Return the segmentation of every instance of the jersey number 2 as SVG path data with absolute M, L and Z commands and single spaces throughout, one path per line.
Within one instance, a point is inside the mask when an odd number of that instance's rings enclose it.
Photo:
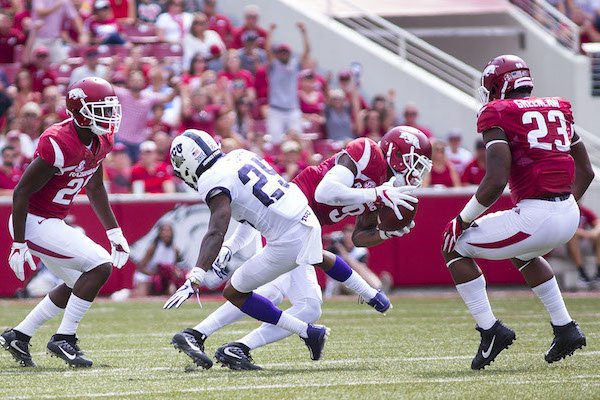
M 86 185 L 93 175 L 93 174 L 86 178 L 77 178 L 73 179 L 67 183 L 67 187 L 62 189 L 58 191 L 53 199 L 53 202 L 63 205 L 69 205 L 73 200 L 74 196 L 78 194 L 82 187 Z
M 571 139 L 570 139 L 564 115 L 560 110 L 550 110 L 547 114 L 548 122 L 554 123 L 559 122 L 560 126 L 556 128 L 556 134 L 560 136 L 553 141 L 547 142 L 538 140 L 548 136 L 549 130 L 544 115 L 538 111 L 529 111 L 524 113 L 522 117 L 523 124 L 527 125 L 531 124 L 535 121 L 537 128 L 528 132 L 527 138 L 531 148 L 546 150 L 552 150 L 554 145 L 558 151 L 567 152 L 570 150 Z M 551 140 L 556 135 L 552 134 L 550 137 Z
M 278 176 L 277 172 L 257 158 L 252 158 L 253 163 L 244 165 L 238 172 L 238 176 L 242 183 L 245 185 L 251 181 L 251 175 L 254 175 L 257 179 L 253 186 L 252 193 L 266 208 L 282 197 L 285 193 L 283 189 L 288 188 L 290 185 Z M 282 187 L 275 190 L 270 194 L 269 194 L 264 191 L 264 187 L 270 182 L 275 182 Z

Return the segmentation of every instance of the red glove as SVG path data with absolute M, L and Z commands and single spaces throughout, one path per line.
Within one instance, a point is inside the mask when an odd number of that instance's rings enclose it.
M 463 227 L 465 224 L 461 218 L 459 214 L 455 219 L 451 220 L 446 226 L 443 235 L 443 241 L 442 250 L 447 253 L 453 252 L 455 246 L 458 239 L 462 234 L 464 230 L 468 228 L 468 224 L 464 229 Z

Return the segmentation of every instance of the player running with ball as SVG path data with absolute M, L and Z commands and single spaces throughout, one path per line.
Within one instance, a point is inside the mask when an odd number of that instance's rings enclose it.
M 481 337 L 480 345 L 471 365 L 472 369 L 482 369 L 489 364 L 516 339 L 515 332 L 496 318 L 491 309 L 487 295 L 485 278 L 473 258 L 480 258 L 493 260 L 510 259 L 548 311 L 554 335 L 553 341 L 544 358 L 549 363 L 558 361 L 586 344 L 585 336 L 567 311 L 552 269 L 543 256 L 555 247 L 566 242 L 574 235 L 579 223 L 579 210 L 576 202 L 585 192 L 594 177 L 584 144 L 573 128 L 573 119 L 570 102 L 558 97 L 531 98 L 533 83 L 529 69 L 523 60 L 513 55 L 502 55 L 491 60 L 483 71 L 481 92 L 485 103 L 478 115 L 477 128 L 486 143 L 487 159 L 486 174 L 476 193 L 456 218 L 447 225 L 443 238 L 443 254 L 458 291 L 476 321 Z M 508 181 L 516 207 L 479 218 L 501 195 Z

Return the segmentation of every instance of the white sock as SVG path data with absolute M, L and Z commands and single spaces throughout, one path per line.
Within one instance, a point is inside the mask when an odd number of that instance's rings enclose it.
M 567 310 L 562 296 L 555 277 L 537 286 L 532 288 L 533 291 L 543 304 L 550 315 L 551 320 L 553 325 L 558 326 L 562 326 L 570 323 L 572 319 Z
M 286 330 L 297 334 L 303 338 L 307 338 L 307 334 L 308 324 L 293 316 L 284 311 L 281 315 L 280 319 L 276 325 L 277 326 Z
M 14 329 L 29 336 L 33 336 L 38 329 L 46 322 L 56 316 L 62 309 L 55 305 L 47 294 L 25 318 L 21 323 L 17 325 Z
M 370 286 L 357 272 L 353 271 L 350 277 L 346 281 L 342 282 L 343 285 L 357 293 L 365 299 L 370 300 L 374 298 L 378 292 L 378 291 Z
M 93 303 L 82 299 L 73 294 L 71 294 L 67 304 L 63 318 L 56 334 L 69 335 L 74 335 L 81 320 L 92 304 Z
M 226 302 L 197 325 L 193 329 L 207 336 L 211 335 L 215 332 L 227 325 L 231 324 L 241 319 L 247 315 L 244 313 L 230 302 Z
M 241 339 L 236 341 L 246 345 L 252 350 L 257 348 L 283 339 L 291 335 L 292 332 L 271 324 L 263 323 L 260 327 L 254 330 Z M 313 299 L 306 299 L 305 301 L 301 301 L 289 308 L 285 312 L 307 323 L 314 323 L 321 316 L 321 303 Z
M 489 329 L 494 325 L 497 320 L 494 315 L 491 309 L 486 290 L 486 282 L 484 276 L 482 275 L 468 282 L 456 285 L 458 291 L 473 317 L 479 327 L 485 330 Z

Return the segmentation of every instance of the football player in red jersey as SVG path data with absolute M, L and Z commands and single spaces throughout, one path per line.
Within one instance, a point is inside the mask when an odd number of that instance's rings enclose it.
M 539 98 L 531 96 L 533 84 L 529 69 L 523 60 L 513 55 L 502 55 L 491 60 L 483 71 L 480 91 L 484 102 L 477 119 L 477 128 L 486 144 L 486 174 L 477 191 L 458 216 L 447 225 L 443 237 L 443 254 L 458 291 L 476 321 L 481 337 L 481 343 L 471 365 L 472 369 L 482 369 L 491 363 L 500 352 L 512 344 L 516 337 L 514 331 L 497 320 L 491 309 L 485 288 L 486 284 L 481 271 L 473 259 L 480 258 L 493 260 L 510 259 L 543 304 L 550 315 L 554 338 L 551 346 L 545 354 L 545 360 L 550 363 L 560 360 L 586 344 L 586 339 L 576 322 L 571 319 L 551 268 L 543 256 L 555 247 L 568 241 L 576 231 L 579 219 L 579 212 L 576 202 L 585 192 L 594 176 L 584 144 L 573 128 L 573 119 L 570 103 L 562 98 L 554 97 Z M 501 195 L 508 181 L 516 208 L 495 213 L 479 218 Z
M 395 202 L 405 207 L 412 207 L 405 201 L 414 202 L 415 198 L 405 194 L 421 183 L 423 177 L 431 168 L 431 144 L 423 133 L 412 127 L 396 127 L 387 132 L 379 144 L 367 138 L 357 139 L 349 143 L 345 149 L 319 165 L 307 168 L 293 180 L 307 198 L 310 206 L 322 225 L 334 224 L 349 216 L 357 216 L 357 221 L 353 238 L 356 246 L 367 247 L 376 245 L 387 239 L 404 235 L 411 227 L 395 232 L 385 232 L 377 230 L 378 220 L 377 208 L 381 207 L 381 198 L 390 187 L 382 184 L 394 177 Z M 313 323 L 320 317 L 322 297 L 313 266 L 300 266 L 255 291 L 278 304 L 287 296 L 293 306 L 285 311 L 308 323 Z M 173 344 L 205 369 L 213 364 L 203 351 L 206 338 L 223 327 L 244 317 L 243 313 L 230 303 L 225 303 L 196 326 L 184 330 L 173 337 Z M 282 339 L 291 334 L 287 331 L 271 324 L 264 324 L 237 341 L 225 344 L 216 351 L 215 358 L 232 369 L 261 369 L 254 364 L 250 355 L 251 350 Z M 378 311 L 384 313 L 391 305 L 389 299 L 382 293 L 371 287 L 340 258 L 332 253 L 324 251 L 324 263 L 315 266 L 322 269 L 330 276 L 356 292 Z M 216 287 L 236 269 L 229 263 L 233 255 L 253 241 L 253 235 L 242 225 L 223 245 L 211 272 L 215 277 L 208 286 Z M 166 304 L 171 305 L 179 297 L 184 300 L 188 294 L 183 290 L 183 298 L 176 293 Z M 386 205 L 392 206 L 388 199 Z
M 49 269 L 65 282 L 55 288 L 39 303 L 19 325 L 4 332 L 0 337 L 0 343 L 22 366 L 35 366 L 29 351 L 29 341 L 40 326 L 64 309 L 64 315 L 57 332 L 47 344 L 48 351 L 74 367 L 90 367 L 92 363 L 77 346 L 76 329 L 100 289 L 111 274 L 112 266 L 121 268 L 129 257 L 129 247 L 111 209 L 103 182 L 102 161 L 112 149 L 114 137 L 121 119 L 121 107 L 112 87 L 106 80 L 98 78 L 86 78 L 72 84 L 67 93 L 67 111 L 71 118 L 51 126 L 41 135 L 34 157 L 14 191 L 12 215 L 8 224 L 13 240 L 8 263 L 18 278 L 24 281 L 24 264 L 35 270 L 32 254 L 40 258 Z M 112 249 L 112 255 L 85 235 L 64 222 L 74 198 L 84 186 L 92 207 L 106 230 Z

